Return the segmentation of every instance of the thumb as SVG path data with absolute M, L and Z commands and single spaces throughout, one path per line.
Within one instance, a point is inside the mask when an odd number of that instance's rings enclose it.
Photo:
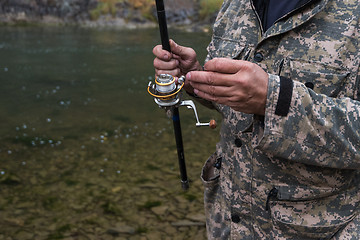
M 169 42 L 170 42 L 171 52 L 177 55 L 181 58 L 185 60 L 188 59 L 192 58 L 194 56 L 195 52 L 192 48 L 185 47 L 177 44 L 176 42 L 171 39 Z

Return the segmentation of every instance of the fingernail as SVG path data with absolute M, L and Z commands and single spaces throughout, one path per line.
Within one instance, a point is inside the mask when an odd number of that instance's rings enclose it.
M 169 59 L 169 55 L 167 54 L 165 54 L 164 57 L 165 60 L 168 60 Z
M 189 71 L 186 75 L 186 79 L 191 79 L 191 73 Z
M 200 91 L 196 89 L 192 90 L 195 92 L 193 93 L 197 95 L 199 92 Z

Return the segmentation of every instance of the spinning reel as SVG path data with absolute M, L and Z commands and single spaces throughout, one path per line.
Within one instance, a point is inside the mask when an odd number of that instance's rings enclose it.
M 208 126 L 213 129 L 216 128 L 216 124 L 215 120 L 211 120 L 210 122 L 206 123 L 200 123 L 195 104 L 192 100 L 181 100 L 182 95 L 181 91 L 184 85 L 185 81 L 185 76 L 181 76 L 181 77 L 177 79 L 173 76 L 168 74 L 161 74 L 155 79 L 155 83 L 149 82 L 148 87 L 148 93 L 153 96 L 156 104 L 161 108 L 165 109 L 169 117 L 172 117 L 172 111 L 174 107 L 186 106 L 188 108 L 193 110 L 195 115 L 196 121 L 196 127 L 204 126 Z

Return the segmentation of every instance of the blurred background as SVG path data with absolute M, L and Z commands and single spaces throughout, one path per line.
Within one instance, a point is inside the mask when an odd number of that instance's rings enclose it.
M 181 188 L 172 123 L 146 92 L 148 82 L 154 78 L 152 47 L 160 43 L 156 19 L 155 0 L 0 0 L 0 229 L 0 240 L 57 239 L 206 239 L 205 220 L 203 206 L 203 188 L 199 177 L 203 163 L 214 150 L 220 129 L 196 128 L 193 110 L 180 109 L 185 155 L 191 188 L 185 193 Z M 180 44 L 194 48 L 198 53 L 199 60 L 204 61 L 206 54 L 206 48 L 211 36 L 211 25 L 223 1 L 217 0 L 165 0 L 170 37 Z M 218 114 L 197 104 L 200 120 L 205 122 L 214 118 L 220 123 L 221 119 Z

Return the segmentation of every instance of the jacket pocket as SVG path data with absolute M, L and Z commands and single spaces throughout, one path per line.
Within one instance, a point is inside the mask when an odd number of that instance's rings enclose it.
M 326 188 L 322 189 L 302 189 L 285 186 L 276 187 L 278 195 L 270 201 L 270 206 L 271 216 L 276 234 L 285 238 L 298 239 L 330 239 L 337 232 L 343 228 L 353 219 L 357 216 L 359 204 L 357 189 L 350 190 L 346 192 L 331 194 L 331 190 Z M 301 194 L 302 190 L 305 190 L 304 194 Z
M 297 81 L 304 83 L 307 87 L 319 94 L 324 94 L 330 97 L 337 97 L 344 87 L 347 78 L 350 73 L 348 70 L 343 68 L 339 66 L 324 64 L 320 62 L 303 60 L 299 59 L 286 58 L 283 63 L 281 67 L 281 75 L 291 79 Z
M 211 59 L 216 58 L 224 58 L 241 59 L 245 58 L 247 54 L 244 53 L 249 51 L 245 51 L 246 47 L 242 44 L 235 40 L 227 39 L 226 39 L 219 37 L 214 36 L 212 40 L 207 48 L 208 53 Z
M 213 185 L 217 183 L 220 175 L 219 171 L 215 166 L 216 163 L 219 158 L 217 154 L 215 153 L 208 158 L 203 167 L 201 177 L 203 183 L 205 188 L 209 188 L 213 186 Z
M 204 187 L 204 197 L 205 203 L 210 203 L 214 202 L 219 186 L 219 183 L 220 173 L 219 169 L 215 167 L 218 159 L 219 159 L 218 155 L 214 152 L 205 163 L 202 170 L 201 179 L 203 183 Z

